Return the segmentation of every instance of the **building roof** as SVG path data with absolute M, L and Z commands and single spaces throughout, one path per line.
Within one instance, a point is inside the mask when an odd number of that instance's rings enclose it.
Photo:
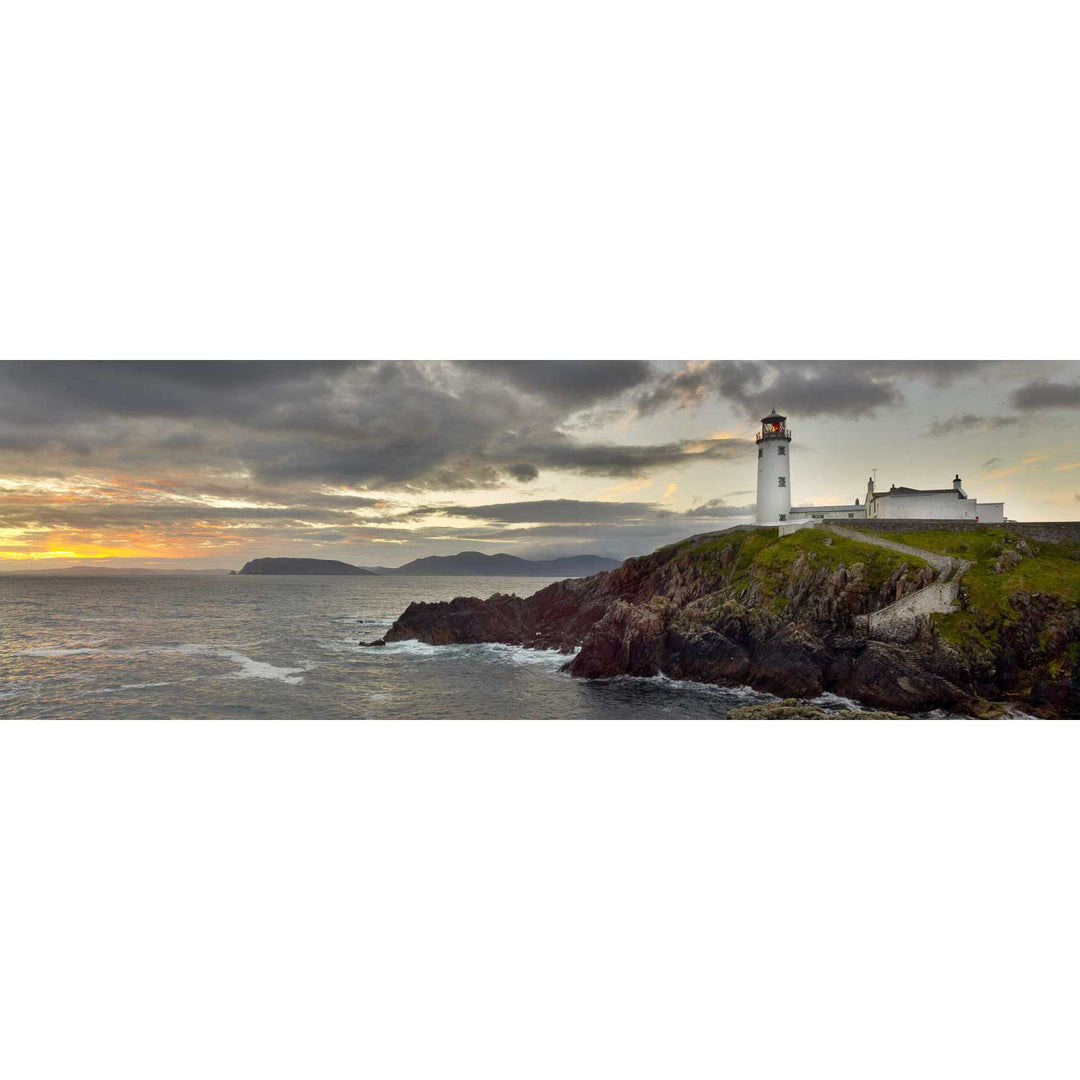
M 875 498 L 890 496 L 907 496 L 941 494 L 955 494 L 960 498 L 960 493 L 955 488 L 943 489 L 914 489 L 907 487 L 899 487 L 895 486 L 887 491 L 875 491 L 873 494 Z
M 775 421 L 776 420 L 782 421 L 786 420 L 786 417 L 780 414 L 773 408 L 769 415 L 763 417 L 761 422 Z
M 863 505 L 855 504 L 849 505 L 834 505 L 791 507 L 789 513 L 796 513 L 830 512 L 841 511 L 862 511 L 866 509 Z

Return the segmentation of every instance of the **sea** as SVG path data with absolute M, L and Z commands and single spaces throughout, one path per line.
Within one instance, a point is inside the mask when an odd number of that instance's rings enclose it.
M 663 678 L 576 679 L 561 671 L 570 655 L 495 644 L 432 646 L 414 640 L 364 649 L 357 642 L 381 637 L 410 603 L 506 593 L 528 596 L 556 579 L 416 576 L 63 576 L 53 573 L 39 575 L 0 575 L 0 718 L 83 719 L 664 719 L 725 718 L 736 707 L 778 700 L 747 687 L 721 688 Z M 817 702 L 840 715 L 859 710 L 855 703 L 827 695 Z

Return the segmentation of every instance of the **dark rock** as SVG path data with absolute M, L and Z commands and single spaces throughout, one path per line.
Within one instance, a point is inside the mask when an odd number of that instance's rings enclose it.
M 361 647 L 379 647 L 384 646 L 388 643 L 382 638 L 381 638 L 370 641 L 361 641 L 357 643 Z
M 845 695 L 868 704 L 913 712 L 952 707 L 964 696 L 959 689 L 940 676 L 912 662 L 911 651 L 906 647 L 884 642 L 871 641 L 866 647 L 853 666 L 844 691 Z
M 576 653 L 563 669 L 580 678 L 658 675 L 719 685 L 745 685 L 783 697 L 808 698 L 830 691 L 882 709 L 911 713 L 942 709 L 981 715 L 1010 701 L 1055 715 L 1080 715 L 1079 686 L 1067 657 L 1080 637 L 1080 611 L 1051 594 L 1011 593 L 1010 622 L 1003 628 L 977 623 L 979 637 L 960 648 L 943 641 L 928 620 L 917 620 L 909 641 L 898 643 L 867 640 L 863 617 L 932 581 L 929 567 L 902 566 L 886 580 L 873 584 L 866 562 L 840 563 L 803 551 L 778 576 L 742 557 L 738 545 L 756 532 L 745 527 L 699 537 L 623 563 L 616 571 L 557 582 L 526 598 L 501 594 L 410 605 L 385 635 L 385 642 L 415 639 L 432 644 L 495 642 Z M 1008 550 L 999 558 L 1018 562 L 1022 556 Z
M 909 717 L 897 713 L 883 711 L 857 712 L 853 710 L 831 711 L 797 699 L 789 698 L 776 703 L 739 707 L 728 714 L 731 719 L 759 720 L 764 719 L 834 719 L 854 716 L 863 719 L 884 719 L 903 720 Z

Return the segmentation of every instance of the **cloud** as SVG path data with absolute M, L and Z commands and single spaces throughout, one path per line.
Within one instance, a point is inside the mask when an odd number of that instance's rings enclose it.
M 550 361 L 463 361 L 461 365 L 487 379 L 495 379 L 519 391 L 539 397 L 560 407 L 576 410 L 616 397 L 650 379 L 654 373 L 649 362 L 632 360 L 554 360 Z
M 1026 384 L 1013 392 L 1012 401 L 1015 407 L 1026 410 L 1037 409 L 1080 408 L 1080 382 L 1070 384 L 1040 380 Z
M 552 523 L 586 525 L 609 523 L 636 523 L 652 521 L 671 521 L 690 518 L 707 520 L 746 516 L 754 511 L 749 506 L 729 506 L 721 499 L 714 499 L 685 511 L 675 511 L 653 503 L 554 499 L 471 506 L 459 504 L 416 507 L 399 516 L 404 520 L 438 516 L 481 520 L 497 524 Z
M 855 416 L 868 415 L 883 406 L 897 403 L 903 398 L 893 382 L 898 372 L 880 365 L 862 365 L 837 362 L 774 362 L 713 361 L 689 363 L 683 370 L 664 376 L 636 401 L 639 415 L 646 416 L 670 407 L 685 408 L 696 406 L 712 396 L 731 402 L 749 418 L 757 419 L 775 407 L 791 415 L 806 416 L 826 415 Z
M 753 444 L 746 440 L 731 438 L 712 438 L 651 445 L 596 443 L 582 443 L 555 432 L 544 442 L 527 447 L 530 458 L 542 467 L 578 472 L 583 475 L 637 477 L 658 469 L 684 466 L 699 461 L 739 460 L 745 457 Z
M 935 438 L 961 434 L 969 434 L 973 431 L 991 431 L 1026 423 L 1026 418 L 1013 416 L 982 416 L 970 414 L 956 415 L 934 421 L 924 430 L 927 435 Z
M 790 416 L 841 416 L 855 419 L 875 415 L 883 408 L 903 404 L 905 385 L 918 381 L 942 388 L 961 380 L 977 378 L 1003 380 L 1030 376 L 1034 365 L 995 361 L 692 361 L 679 370 L 660 375 L 636 400 L 637 413 L 644 417 L 669 408 L 682 409 L 696 407 L 712 396 L 730 402 L 749 419 L 757 419 L 775 407 Z M 1057 371 L 1060 363 L 1039 364 L 1040 370 Z
M 1002 467 L 1004 465 L 1004 461 L 999 457 L 992 457 L 982 463 L 981 468 L 984 470 L 990 470 Z
M 691 440 L 653 445 L 620 445 L 574 437 L 558 427 L 572 408 L 626 391 L 652 375 L 648 364 L 615 362 L 500 364 L 317 363 L 179 364 L 86 362 L 80 364 L 0 364 L 0 470 L 23 475 L 66 474 L 75 460 L 82 469 L 198 471 L 211 461 L 266 486 L 313 484 L 414 492 L 484 490 L 502 485 L 508 475 L 527 483 L 546 468 L 599 476 L 639 476 L 653 469 L 728 458 L 746 449 L 738 440 Z
M 533 465 L 529 463 L 515 463 L 507 467 L 507 472 L 515 479 L 522 482 L 530 482 L 536 479 L 539 475 L 539 470 Z

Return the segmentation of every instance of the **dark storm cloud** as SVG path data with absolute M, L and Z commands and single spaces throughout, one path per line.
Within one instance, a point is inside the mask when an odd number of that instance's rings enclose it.
M 901 401 L 899 390 L 890 383 L 893 375 L 844 363 L 797 363 L 720 361 L 688 366 L 686 370 L 668 375 L 639 399 L 638 410 L 644 416 L 669 407 L 685 408 L 696 405 L 713 396 L 732 402 L 750 418 L 756 419 L 775 408 L 800 416 L 833 415 L 854 416 L 873 413 L 879 407 Z
M 731 402 L 750 419 L 757 419 L 775 407 L 792 416 L 832 415 L 856 418 L 875 415 L 881 408 L 902 404 L 906 385 L 920 381 L 939 388 L 951 385 L 958 380 L 992 376 L 1003 378 L 1030 377 L 1032 367 L 1010 362 L 986 361 L 708 361 L 688 364 L 684 369 L 659 376 L 637 399 L 637 412 L 644 417 L 670 408 L 691 408 L 713 397 Z
M 698 461 L 737 460 L 745 456 L 752 445 L 749 441 L 731 438 L 714 438 L 653 445 L 634 445 L 583 443 L 554 434 L 547 443 L 530 447 L 530 456 L 542 467 L 572 471 L 585 475 L 637 478 L 657 469 L 682 466 Z
M 33 423 L 43 418 L 84 420 L 102 416 L 141 417 L 171 417 L 242 416 L 295 392 L 297 384 L 311 385 L 316 380 L 334 377 L 357 365 L 338 362 L 183 361 L 178 362 L 102 361 L 60 361 L 52 362 L 11 362 L 0 364 L 0 391 L 6 400 L 5 419 L 16 423 Z
M 1035 381 L 1021 387 L 1013 392 L 1012 401 L 1015 407 L 1026 410 L 1066 408 L 1080 408 L 1080 382 L 1070 384 L 1045 381 Z
M 799 416 L 837 415 L 854 417 L 873 414 L 879 407 L 897 404 L 902 400 L 901 392 L 884 377 L 865 372 L 848 370 L 848 365 L 829 365 L 810 370 L 781 370 L 767 388 L 747 396 L 746 405 L 751 413 L 763 415 L 775 406 Z
M 654 503 L 593 501 L 564 499 L 512 502 L 482 506 L 450 505 L 417 507 L 405 513 L 402 518 L 420 518 L 439 516 L 476 519 L 499 524 L 538 523 L 555 523 L 584 525 L 627 522 L 662 521 L 690 518 L 714 519 L 743 516 L 753 511 L 745 506 L 728 506 L 720 499 L 714 499 L 686 511 L 674 511 Z
M 769 366 L 759 362 L 705 361 L 687 365 L 685 369 L 661 376 L 636 402 L 639 415 L 650 415 L 672 408 L 685 408 L 698 405 L 711 395 L 743 403 L 747 393 L 758 388 L 769 372 Z
M 648 381 L 653 375 L 652 365 L 643 361 L 599 360 L 571 361 L 465 361 L 461 364 L 485 378 L 496 379 L 525 393 L 538 396 L 560 407 L 570 410 L 580 409 L 617 396 Z
M 530 482 L 538 478 L 539 472 L 535 466 L 529 463 L 516 463 L 507 467 L 507 473 L 516 480 L 523 482 Z
M 485 489 L 503 484 L 508 476 L 527 483 L 548 468 L 592 475 L 637 476 L 652 468 L 727 457 L 736 447 L 718 443 L 620 446 L 575 439 L 557 427 L 572 408 L 622 393 L 650 376 L 646 363 L 545 364 L 155 363 L 7 364 L 0 366 L 0 447 L 13 455 L 0 462 L 4 471 L 26 475 L 63 475 L 76 457 L 79 467 L 175 471 L 204 469 L 208 460 L 250 475 L 257 484 L 294 486 L 306 483 L 419 491 Z

